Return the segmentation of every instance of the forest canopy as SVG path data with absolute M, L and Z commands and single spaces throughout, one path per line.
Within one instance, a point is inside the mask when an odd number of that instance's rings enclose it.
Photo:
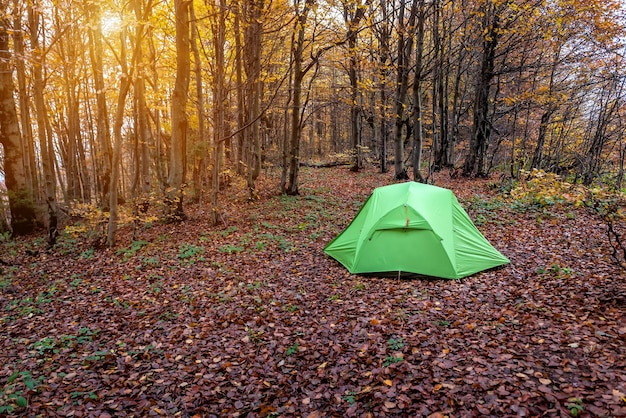
M 444 169 L 469 177 L 486 177 L 496 170 L 515 178 L 524 170 L 538 169 L 560 174 L 587 185 L 600 181 L 622 188 L 626 143 L 624 139 L 624 13 L 618 0 L 554 1 L 500 0 L 297 0 L 293 1 L 111 0 L 8 0 L 0 2 L 0 168 L 0 227 L 16 234 L 30 233 L 41 224 L 47 227 L 49 243 L 53 245 L 60 222 L 78 208 L 86 208 L 103 226 L 102 241 L 113 247 L 118 223 L 153 213 L 169 221 L 185 219 L 184 203 L 193 201 L 208 205 L 214 225 L 220 221 L 219 191 L 234 181 L 247 188 L 251 200 L 257 198 L 256 183 L 262 169 L 281 170 L 280 192 L 299 195 L 299 167 L 303 164 L 347 164 L 357 172 L 367 163 L 377 163 L 382 173 L 392 169 L 397 179 L 429 180 L 433 172 Z

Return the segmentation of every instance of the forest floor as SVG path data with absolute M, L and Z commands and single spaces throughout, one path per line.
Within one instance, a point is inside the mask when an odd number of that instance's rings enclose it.
M 259 178 L 259 201 L 248 203 L 244 189 L 234 184 L 223 193 L 223 225 L 211 227 L 206 206 L 188 205 L 189 219 L 181 224 L 145 224 L 132 237 L 130 228 L 121 229 L 117 249 L 93 249 L 86 234 L 64 234 L 55 248 L 46 252 L 42 237 L 0 242 L 0 268 L 0 415 L 32 416 L 333 417 L 607 416 L 626 417 L 626 277 L 611 259 L 604 225 L 589 209 L 566 205 L 540 205 L 521 202 L 501 194 L 497 180 L 452 179 L 445 173 L 438 174 L 435 185 L 451 188 L 485 237 L 510 260 L 512 264 L 460 280 L 378 278 L 352 275 L 322 251 L 325 245 L 347 226 L 374 187 L 390 183 L 392 174 L 379 174 L 372 168 L 356 174 L 344 168 L 302 169 L 299 198 L 278 195 L 276 172 Z

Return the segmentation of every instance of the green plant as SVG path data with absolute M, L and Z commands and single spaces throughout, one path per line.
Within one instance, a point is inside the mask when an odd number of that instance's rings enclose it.
M 190 259 L 203 254 L 204 252 L 204 247 L 194 245 L 192 244 L 184 243 L 180 246 L 177 258 L 184 260 Z
M 345 395 L 340 398 L 345 401 L 350 405 L 352 405 L 355 403 L 356 399 L 356 394 L 354 391 L 350 391 Z
M 391 350 L 396 351 L 406 346 L 406 345 L 402 338 L 396 338 L 398 339 L 390 338 L 388 341 L 388 345 Z
M 299 348 L 298 343 L 294 343 L 294 344 L 287 348 L 286 353 L 285 351 L 286 356 L 290 356 L 295 354 L 299 352 Z
M 178 318 L 179 314 L 172 311 L 168 308 L 167 308 L 160 314 L 160 318 L 166 320 L 172 320 Z
M 435 320 L 435 325 L 439 327 L 446 328 L 450 326 L 450 322 L 447 320 L 437 320 L 436 322 Z
M 147 246 L 149 243 L 145 241 L 140 240 L 138 241 L 132 241 L 130 247 L 117 250 L 117 255 L 122 255 L 127 259 L 133 256 L 145 246 Z
M 259 330 L 257 331 L 251 328 L 246 327 L 246 329 L 248 337 L 249 340 L 255 344 L 259 343 L 262 339 L 264 332 L 265 331 Z
M 234 232 L 238 231 L 238 227 L 234 226 L 229 226 L 228 228 L 220 232 L 220 234 L 222 237 L 226 237 Z
M 95 400 L 99 400 L 98 395 L 91 391 L 87 392 L 83 391 L 75 391 L 70 393 L 70 394 L 71 399 L 84 399 L 86 396 L 88 399 Z
M 85 343 L 93 341 L 93 338 L 101 331 L 98 329 L 92 329 L 87 327 L 83 327 L 79 329 L 79 330 L 77 338 L 77 342 L 82 344 Z
M 218 251 L 222 253 L 232 254 L 233 253 L 239 253 L 245 250 L 243 246 L 239 246 L 232 244 L 227 244 L 222 246 L 218 247 Z
M 98 362 L 103 360 L 111 353 L 107 350 L 98 350 L 89 355 L 84 358 L 83 364 Z
M 543 274 L 550 273 L 560 278 L 566 277 L 570 277 L 574 272 L 570 267 L 562 267 L 556 263 L 548 268 L 538 268 L 537 271 L 538 274 Z
M 154 267 L 159 265 L 160 264 L 160 260 L 159 256 L 153 256 L 149 257 L 143 257 L 141 261 L 144 266 L 152 266 Z
M 583 405 L 583 400 L 577 397 L 573 397 L 568 399 L 568 404 L 566 405 L 572 417 L 578 417 L 583 410 L 584 410 Z
M 122 307 L 123 309 L 127 309 L 130 305 L 130 303 L 129 302 L 119 298 L 114 298 L 113 300 L 113 304 L 118 307 Z
M 152 294 L 157 295 L 161 293 L 162 289 L 162 284 L 159 280 L 159 282 L 153 283 L 150 285 L 149 290 Z
M 75 289 L 81 285 L 83 280 L 82 281 L 81 275 L 77 274 L 74 274 L 69 278 L 72 279 L 69 284 L 70 286 L 71 287 Z
M 392 355 L 385 357 L 383 365 L 386 367 L 390 366 L 392 364 L 398 363 L 404 360 L 403 359 L 402 357 L 390 356 Z
M 298 310 L 298 306 L 294 305 L 287 304 L 286 306 L 285 304 L 285 309 L 289 312 L 293 313 L 294 312 L 297 310 Z
M 10 375 L 2 389 L 0 389 L 0 414 L 9 414 L 15 412 L 16 410 L 26 408 L 28 404 L 27 396 L 29 392 L 35 392 L 38 390 L 38 386 L 44 381 L 44 377 L 34 378 L 30 371 L 16 371 Z M 22 384 L 25 391 L 18 389 Z
M 256 281 L 252 283 L 248 283 L 246 287 L 247 287 L 247 289 L 251 291 L 256 290 L 258 290 L 262 285 L 263 284 L 259 281 Z
M 95 249 L 91 248 L 87 250 L 86 250 L 81 253 L 81 258 L 87 260 L 93 259 L 94 255 L 94 250 Z
M 357 282 L 354 286 L 354 290 L 357 291 L 361 291 L 366 289 L 366 285 L 365 284 L 361 282 Z
M 32 349 L 36 351 L 39 355 L 43 355 L 48 352 L 58 353 L 58 341 L 53 338 L 49 337 L 45 337 L 32 344 Z

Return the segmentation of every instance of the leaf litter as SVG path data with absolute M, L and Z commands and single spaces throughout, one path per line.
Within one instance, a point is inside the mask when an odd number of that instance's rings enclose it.
M 178 225 L 147 225 L 138 232 L 141 242 L 132 241 L 131 231 L 121 229 L 118 249 L 90 251 L 88 239 L 65 237 L 53 252 L 38 250 L 36 238 L 1 247 L 7 264 L 0 283 L 0 358 L 0 413 L 27 416 L 181 416 L 185 417 L 372 416 L 626 416 L 626 347 L 625 282 L 623 273 L 612 263 L 602 224 L 586 209 L 566 206 L 523 207 L 505 202 L 491 182 L 437 177 L 437 185 L 451 188 L 488 240 L 511 260 L 511 265 L 460 280 L 401 279 L 354 276 L 322 253 L 323 246 L 347 226 L 373 188 L 389 182 L 392 178 L 369 169 L 358 174 L 339 168 L 303 170 L 302 196 L 288 197 L 275 194 L 276 175 L 270 173 L 259 180 L 259 201 L 247 202 L 244 190 L 228 189 L 222 195 L 223 226 L 210 227 L 207 207 L 188 206 L 189 221 Z

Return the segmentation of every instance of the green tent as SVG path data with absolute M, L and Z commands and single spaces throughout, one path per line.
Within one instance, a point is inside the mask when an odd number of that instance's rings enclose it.
M 477 229 L 450 189 L 413 182 L 407 182 L 376 188 L 348 227 L 325 247 L 324 251 L 342 264 L 352 273 L 378 273 L 401 272 L 452 279 L 458 279 L 494 267 L 509 263 L 508 259 L 496 250 Z

